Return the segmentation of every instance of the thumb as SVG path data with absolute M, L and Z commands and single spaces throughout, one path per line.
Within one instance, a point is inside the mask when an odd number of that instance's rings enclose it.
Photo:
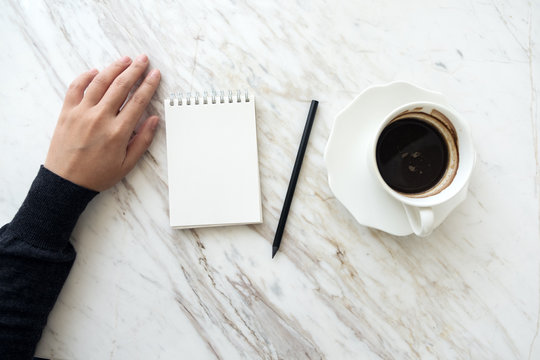
M 130 171 L 152 143 L 159 120 L 158 116 L 151 116 L 142 124 L 135 136 L 131 140 L 127 146 L 126 155 L 123 166 L 126 170 L 126 173 Z

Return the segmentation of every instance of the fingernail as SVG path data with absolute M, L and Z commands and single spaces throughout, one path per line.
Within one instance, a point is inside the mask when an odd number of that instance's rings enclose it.
M 94 69 L 89 70 L 89 74 L 92 75 L 94 75 L 98 73 L 98 70 L 94 68 Z
M 123 56 L 120 60 L 120 62 L 127 64 L 129 64 L 131 61 L 130 57 L 126 56 Z
M 151 79 L 155 78 L 159 77 L 159 75 L 160 73 L 158 69 L 156 69 L 152 70 L 148 75 L 148 78 L 153 78 Z
M 159 123 L 159 118 L 157 117 L 152 120 L 151 128 L 153 132 L 154 131 L 155 131 Z
M 136 59 L 138 61 L 142 63 L 143 63 L 147 62 L 148 58 L 147 55 L 143 54 L 139 55 Z

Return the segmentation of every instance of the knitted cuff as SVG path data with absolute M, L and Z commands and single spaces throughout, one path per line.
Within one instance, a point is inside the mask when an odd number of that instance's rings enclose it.
M 51 172 L 42 165 L 22 205 L 9 226 L 11 232 L 19 236 L 31 245 L 41 248 L 55 250 L 60 250 L 65 247 L 79 217 L 88 204 L 98 193 L 75 184 Z

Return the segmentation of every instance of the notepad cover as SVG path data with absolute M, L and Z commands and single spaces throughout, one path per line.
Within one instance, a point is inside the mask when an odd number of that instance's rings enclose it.
M 255 99 L 251 95 L 248 102 L 244 97 L 239 103 L 235 97 L 233 102 L 213 102 L 195 104 L 194 98 L 187 106 L 185 99 L 181 105 L 178 99 L 165 99 L 165 105 L 170 213 L 170 225 L 175 228 L 184 228 L 261 223 L 262 219 L 255 113 Z

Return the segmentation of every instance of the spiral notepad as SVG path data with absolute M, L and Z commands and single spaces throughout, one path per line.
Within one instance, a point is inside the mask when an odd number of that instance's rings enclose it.
M 247 93 L 229 91 L 227 94 L 214 92 L 201 94 L 173 95 L 164 101 L 166 128 L 169 187 L 170 225 L 175 228 L 190 228 L 212 226 L 245 224 L 262 222 L 255 111 L 255 99 Z

